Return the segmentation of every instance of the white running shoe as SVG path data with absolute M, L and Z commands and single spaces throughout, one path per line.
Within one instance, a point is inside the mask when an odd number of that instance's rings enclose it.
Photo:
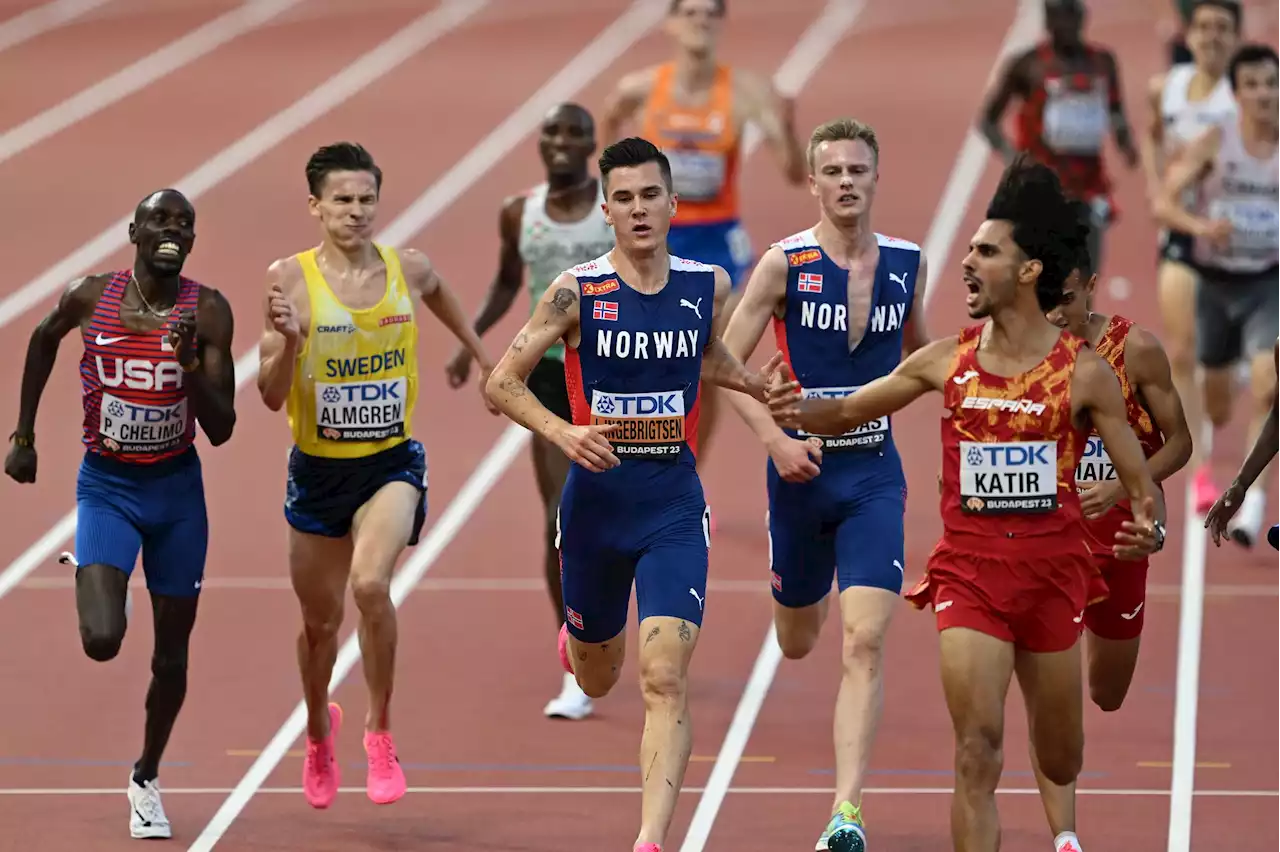
M 561 693 L 544 707 L 544 715 L 550 718 L 560 718 L 574 720 L 580 720 L 590 715 L 593 711 L 593 702 L 581 689 L 577 683 L 574 675 L 565 673 Z
M 131 807 L 130 831 L 133 838 L 145 839 L 156 838 L 166 839 L 171 837 L 171 827 L 162 804 L 157 778 L 152 780 L 141 786 L 133 779 L 133 770 L 130 771 L 127 793 Z

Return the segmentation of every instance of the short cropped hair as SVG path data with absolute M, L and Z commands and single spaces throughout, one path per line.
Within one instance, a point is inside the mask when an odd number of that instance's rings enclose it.
M 1230 60 L 1228 75 L 1233 93 L 1238 89 L 1238 73 L 1242 66 L 1265 62 L 1269 62 L 1275 65 L 1280 65 L 1277 56 L 1277 51 L 1268 45 L 1257 43 L 1249 43 L 1240 47 Z
M 670 194 L 673 190 L 673 180 L 669 159 L 658 147 L 648 140 L 638 137 L 628 137 L 605 148 L 598 159 L 598 166 L 603 182 L 607 187 L 609 174 L 616 168 L 625 167 L 636 167 L 645 163 L 654 162 L 658 164 L 665 186 Z
M 356 143 L 340 142 L 319 148 L 312 154 L 307 163 L 305 173 L 310 193 L 317 198 L 322 194 L 325 179 L 329 173 L 339 171 L 363 171 L 373 174 L 378 191 L 380 192 L 383 174 L 366 149 Z
M 1233 19 L 1235 32 L 1239 32 L 1242 24 L 1242 9 L 1240 3 L 1235 0 L 1196 0 L 1189 9 L 1187 18 L 1188 22 L 1194 18 L 1196 12 L 1201 8 L 1213 8 L 1221 10 L 1231 15 Z
M 838 118 L 826 122 L 815 128 L 810 137 L 806 155 L 810 172 L 814 167 L 814 158 L 817 147 L 823 143 L 846 140 L 852 141 L 863 140 L 872 150 L 878 164 L 879 152 L 878 140 L 874 130 L 870 125 L 853 118 Z
M 715 14 L 720 17 L 726 16 L 726 6 L 727 0 L 716 0 L 716 5 Z M 668 14 L 671 15 L 678 13 L 684 0 L 671 0 L 668 9 Z
M 1006 169 L 986 211 L 986 219 L 1007 221 L 1012 224 L 1012 240 L 1028 258 L 1040 261 L 1042 269 L 1035 286 L 1039 306 L 1046 312 L 1062 304 L 1064 283 L 1078 263 L 1082 249 L 1086 250 L 1087 225 L 1082 221 L 1082 206 L 1065 196 L 1059 177 L 1052 168 L 1021 154 Z

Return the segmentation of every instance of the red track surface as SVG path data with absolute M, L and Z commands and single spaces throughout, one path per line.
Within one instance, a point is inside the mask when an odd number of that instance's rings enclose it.
M 311 812 L 298 792 L 299 759 L 288 755 L 222 838 L 218 849 L 628 848 L 639 812 L 634 764 L 642 710 L 631 676 L 580 725 L 544 721 L 540 709 L 559 684 L 551 616 L 540 584 L 533 479 L 523 454 L 490 493 L 403 608 L 395 726 L 411 786 L 449 790 L 418 793 L 379 811 L 364 796 L 358 732 L 365 700 L 358 666 L 337 693 L 349 720 L 339 747 L 348 788 L 331 812 Z M 482 13 L 209 192 L 198 202 L 200 239 L 188 272 L 228 294 L 239 320 L 237 355 L 256 342 L 261 275 L 270 259 L 313 243 L 300 166 L 318 143 L 354 137 L 369 146 L 388 173 L 381 222 L 391 220 L 623 11 L 625 0 L 496 0 Z M 416 3 L 313 0 L 0 166 L 0 175 L 20 199 L 2 237 L 8 295 L 129 209 L 148 190 L 173 181 L 355 59 L 422 11 Z M 191 689 L 161 773 L 178 845 L 191 844 L 299 699 L 293 648 L 298 613 L 284 573 L 283 464 L 288 438 L 283 418 L 266 411 L 251 391 L 241 395 L 238 434 L 227 447 L 204 451 L 213 533 L 207 590 L 194 641 Z M 122 656 L 102 667 L 80 653 L 68 573 L 51 563 L 0 601 L 4 725 L 0 730 L 0 825 L 0 849 L 109 850 L 129 848 L 122 783 L 138 748 L 151 638 L 143 593 Z M 884 152 L 877 229 L 922 242 L 1015 5 L 1011 0 L 985 0 L 961 10 L 942 0 L 871 0 L 855 28 L 826 60 L 798 99 L 801 127 L 850 111 L 876 125 Z M 1261 791 L 1257 796 L 1196 797 L 1193 848 L 1276 849 L 1276 582 L 1273 552 L 1210 551 L 1200 696 L 1197 791 Z M 718 522 L 707 620 L 694 668 L 695 753 L 668 852 L 678 846 L 733 716 L 768 623 L 762 452 L 730 415 L 703 475 Z M 1087 766 L 1079 817 L 1089 852 L 1165 849 L 1170 771 L 1184 478 L 1169 485 L 1172 540 L 1154 567 L 1143 656 L 1128 705 L 1116 715 L 1089 714 Z M 779 667 L 706 847 L 710 850 L 810 848 L 829 808 L 830 716 L 837 684 L 838 631 L 833 623 L 813 659 Z M 904 607 L 889 638 L 886 710 L 866 802 L 875 849 L 902 851 L 946 849 L 951 736 L 937 681 L 933 618 Z M 167 12 L 144 0 L 116 0 L 92 15 L 0 54 L 0 74 L 25 81 L 0 108 L 0 126 L 11 127 L 231 7 L 229 2 L 191 3 Z M 25 489 L 0 479 L 6 523 L 0 566 L 8 565 L 73 506 L 78 450 L 77 345 L 68 338 L 40 412 L 40 484 Z M 429 253 L 472 309 L 493 273 L 498 201 L 540 176 L 531 136 L 411 242 Z M 429 323 L 423 339 L 423 398 L 417 428 L 431 455 L 431 518 L 439 516 L 507 424 L 484 413 L 472 388 L 452 393 L 440 377 L 453 341 Z M 1119 176 L 1125 218 L 1109 237 L 1106 275 L 1133 282 L 1127 301 L 1103 296 L 1101 305 L 1160 329 L 1151 292 L 1155 238 L 1136 173 Z M 821 0 L 763 0 L 732 12 L 724 55 L 762 71 L 776 68 L 821 8 Z M 1120 53 L 1132 121 L 1144 122 L 1143 83 L 1165 60 L 1152 32 L 1167 3 L 1148 0 L 1095 12 L 1089 35 Z M 788 190 L 762 151 L 744 188 L 745 218 L 758 246 L 806 226 L 814 217 L 808 194 Z M 906 454 L 911 486 L 907 581 L 913 580 L 939 531 L 933 482 L 938 459 L 931 451 Z M 1046 849 L 1049 842 L 1035 795 L 1007 795 L 1001 801 L 1008 850 Z M 46 303 L 0 330 L 9 359 L 0 377 L 5 419 L 15 418 L 23 347 Z M 930 326 L 941 334 L 965 321 L 956 280 L 957 246 L 934 273 Z M 655 30 L 578 95 L 596 109 L 616 74 L 665 55 L 664 38 Z M 1031 789 L 1018 695 L 1010 699 L 1005 788 Z M 901 444 L 933 446 L 937 409 L 922 402 L 894 421 Z M 957 238 L 963 243 L 977 222 L 996 172 L 989 163 Z M 496 354 L 517 326 L 521 307 L 488 340 Z M 1218 475 L 1226 482 L 1240 453 L 1223 452 Z M 74 197 L 52 190 L 51 175 L 77 187 Z M 592 796 L 555 788 L 625 788 Z M 1221 445 L 1242 446 L 1239 427 Z M 763 799 L 749 789 L 786 788 Z M 1274 17 L 1262 35 L 1274 44 Z

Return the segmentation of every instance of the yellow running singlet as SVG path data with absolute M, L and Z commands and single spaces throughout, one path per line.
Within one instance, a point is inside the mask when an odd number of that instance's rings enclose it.
M 411 437 L 411 422 L 418 386 L 416 347 L 417 333 L 412 294 L 403 278 L 398 255 L 390 246 L 374 245 L 386 264 L 386 291 L 382 300 L 368 309 L 354 311 L 341 303 L 328 285 L 318 267 L 314 248 L 296 255 L 303 271 L 310 304 L 310 324 L 299 356 L 287 404 L 288 419 L 296 446 L 307 455 L 331 458 L 363 458 L 398 445 Z

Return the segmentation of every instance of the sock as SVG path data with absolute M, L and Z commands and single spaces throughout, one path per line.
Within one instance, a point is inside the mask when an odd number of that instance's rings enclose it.
M 1076 834 L 1072 831 L 1065 831 L 1056 836 L 1054 840 L 1055 848 L 1055 852 L 1082 852 L 1082 847 L 1080 847 Z
M 1208 465 L 1212 455 L 1214 437 L 1216 430 L 1212 422 L 1206 417 L 1202 425 L 1200 439 L 1200 456 L 1204 465 Z

